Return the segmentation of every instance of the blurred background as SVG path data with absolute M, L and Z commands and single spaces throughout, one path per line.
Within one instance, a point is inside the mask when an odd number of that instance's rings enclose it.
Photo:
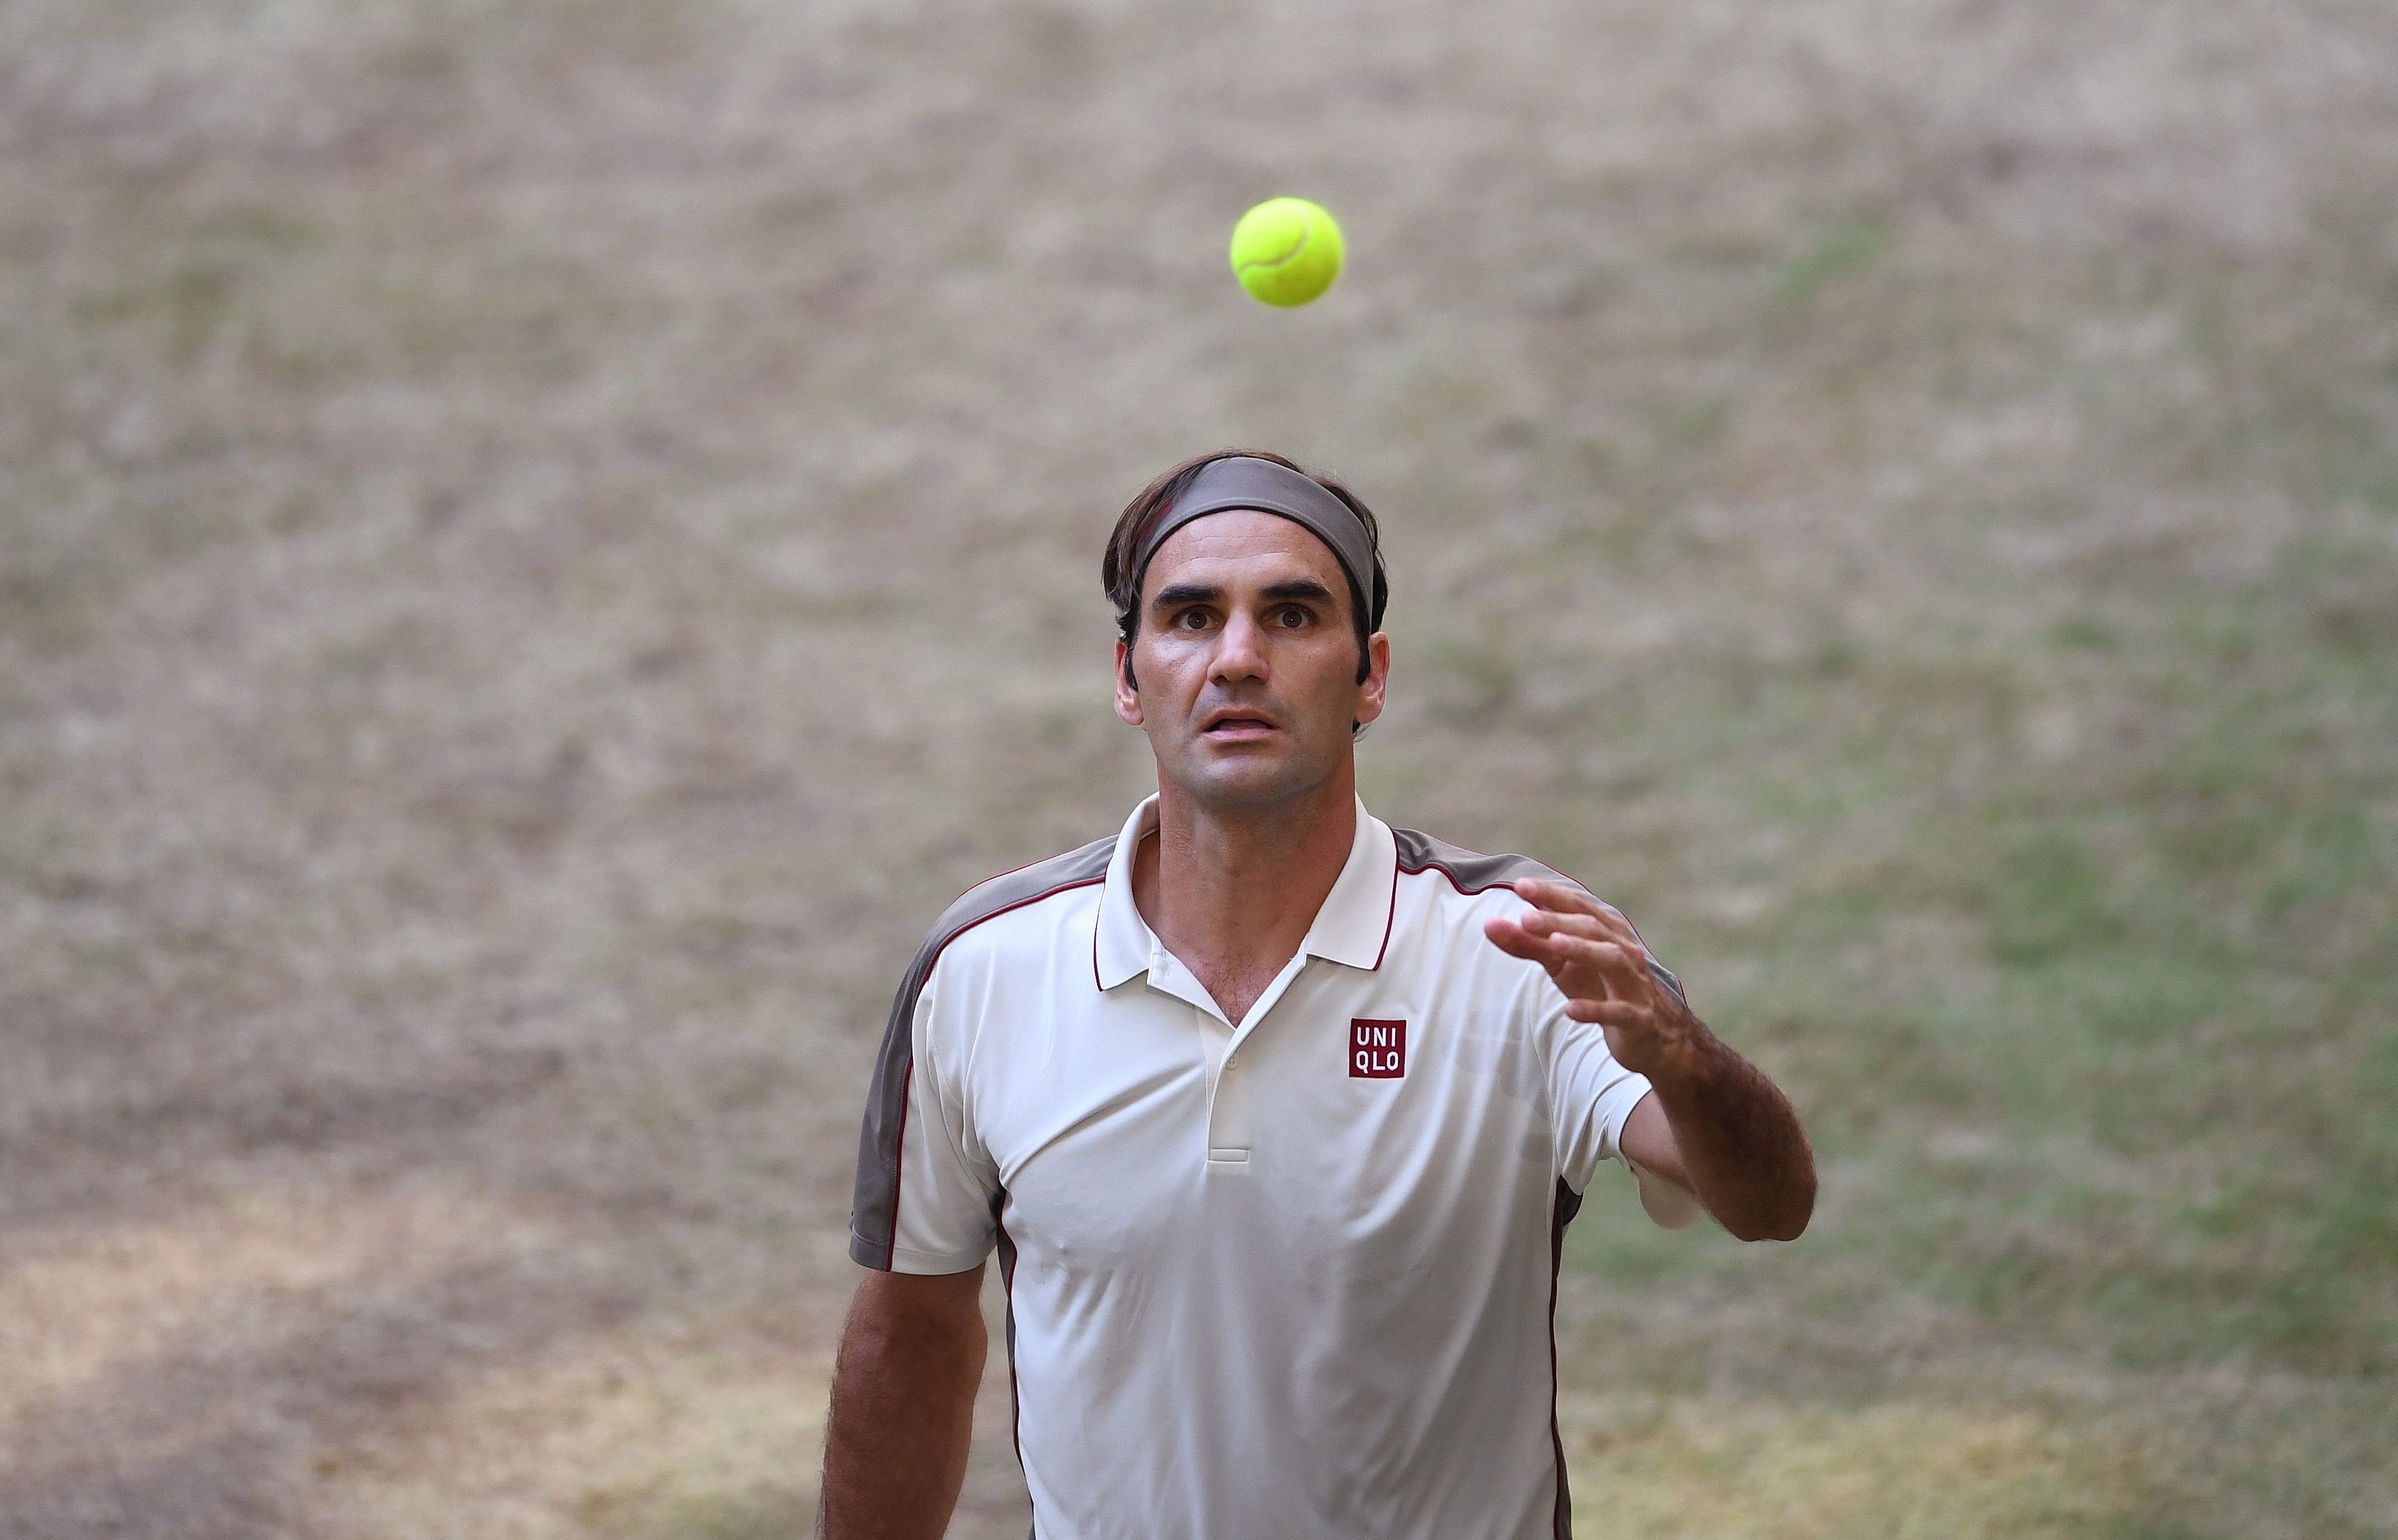
M 811 1524 L 863 1083 L 898 972 L 945 902 L 981 877 L 1111 832 L 1152 782 L 1144 741 L 1111 716 L 1099 544 L 1125 500 L 1167 462 L 1226 443 L 1275 449 L 1349 478 L 1385 522 L 1395 707 L 1361 746 L 1367 805 L 1464 845 L 1537 853 L 1628 910 L 1720 1031 L 1790 1089 L 1824 1160 L 1815 1225 L 1788 1248 L 1649 1229 L 1617 1173 L 1572 1230 L 1560 1319 L 1564 1434 L 1588 1535 L 2342 1537 L 2398 1534 L 2398 19 L 2385 0 L 1794 0 L 1786 5 L 1032 0 L 0 0 L 0 1535 L 769 1537 Z M 1351 268 L 1318 305 L 1270 313 L 1236 289 L 1223 245 L 1243 208 L 1291 192 L 1341 218 Z M 1002 1371 L 990 1376 L 959 1535 L 1023 1533 Z

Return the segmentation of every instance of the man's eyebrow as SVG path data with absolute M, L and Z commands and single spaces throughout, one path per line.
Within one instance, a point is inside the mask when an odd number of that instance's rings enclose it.
M 1170 584 L 1159 590 L 1150 600 L 1150 608 L 1163 609 L 1189 604 L 1221 602 L 1225 596 L 1223 588 L 1213 585 L 1186 583 Z M 1325 584 L 1312 578 L 1300 578 L 1271 584 L 1259 591 L 1260 597 L 1270 601 L 1305 600 L 1330 603 L 1335 596 Z

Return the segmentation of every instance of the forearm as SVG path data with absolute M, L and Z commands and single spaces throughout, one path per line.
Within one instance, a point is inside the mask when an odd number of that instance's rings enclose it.
M 844 1329 L 835 1372 L 827 1438 L 821 1532 L 827 1540 L 937 1540 L 947 1526 L 962 1486 L 970 1446 L 973 1407 L 987 1349 L 986 1334 L 977 1300 L 979 1269 L 968 1278 L 931 1279 L 876 1274 L 862 1285 Z
M 1809 1222 L 1817 1188 L 1812 1152 L 1790 1104 L 1771 1080 L 1692 1017 L 1686 1036 L 1668 1061 L 1649 1071 L 1655 1095 L 1669 1122 L 1685 1172 L 1701 1200 L 1730 1232 L 1745 1240 L 1797 1239 Z
M 1623 1131 L 1623 1153 L 1642 1166 L 1681 1177 L 1730 1232 L 1745 1240 L 1796 1239 L 1810 1218 L 1816 1188 L 1812 1152 L 1787 1101 L 1769 1079 L 1714 1036 L 1690 1010 L 1678 985 L 1653 964 L 1643 943 L 1623 915 L 1570 883 L 1527 879 L 1512 886 L 1535 909 L 1516 918 L 1495 917 L 1485 922 L 1485 932 L 1502 951 L 1542 964 L 1565 996 L 1565 1014 L 1576 1021 L 1599 1023 L 1617 1063 L 1648 1077 L 1667 1128 L 1650 1125 L 1648 1099 L 1636 1107 Z

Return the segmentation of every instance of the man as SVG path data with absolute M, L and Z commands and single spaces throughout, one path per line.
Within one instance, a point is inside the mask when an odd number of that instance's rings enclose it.
M 1041 1540 L 1262 1540 L 1318 1536 L 1518 1540 L 1569 1532 L 1563 1453 L 1555 1427 L 1554 1293 L 1562 1232 L 1601 1159 L 1624 1161 L 1652 1218 L 1678 1226 L 1703 1207 L 1743 1239 L 1796 1238 L 1810 1217 L 1815 1183 L 1807 1142 L 1781 1092 L 1706 1029 L 1619 913 L 1524 857 L 1476 855 L 1371 818 L 1354 794 L 1354 734 L 1382 712 L 1390 650 L 1379 628 L 1387 591 L 1372 516 L 1345 489 L 1273 456 L 1227 451 L 1176 466 L 1125 509 L 1101 574 L 1119 613 L 1116 710 L 1151 739 L 1159 783 L 1117 836 L 984 883 L 953 904 L 918 953 L 896 998 L 865 1118 L 850 1249 L 868 1268 L 840 1347 L 828 1439 L 823 1524 L 831 1540 L 939 1535 L 960 1492 L 986 1341 L 977 1299 L 984 1259 L 996 1246 L 1006 1285 L 1016 1439 Z

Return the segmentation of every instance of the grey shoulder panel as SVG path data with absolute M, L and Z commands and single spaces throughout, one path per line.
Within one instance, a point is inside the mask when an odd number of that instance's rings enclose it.
M 1472 894 L 1529 879 L 1558 881 L 1580 887 L 1583 885 L 1532 859 L 1517 854 L 1484 854 L 1462 849 L 1414 829 L 1394 828 L 1400 869 L 1408 873 L 1439 870 L 1461 893 Z M 1650 969 L 1659 981 L 1687 1003 L 1687 995 L 1679 978 L 1650 956 Z
M 912 1021 L 918 1000 L 944 947 L 977 924 L 1055 893 L 1103 880 L 1117 840 L 1112 835 L 1074 850 L 986 880 L 951 904 L 917 950 L 895 998 L 870 1085 L 862 1126 L 851 1222 L 851 1255 L 864 1265 L 889 1270 L 901 1186 L 901 1152 L 912 1062 Z
M 1475 893 L 1525 879 L 1573 882 L 1569 877 L 1530 858 L 1515 854 L 1484 854 L 1462 849 L 1414 829 L 1394 828 L 1401 869 L 1410 872 L 1440 870 L 1461 892 Z

